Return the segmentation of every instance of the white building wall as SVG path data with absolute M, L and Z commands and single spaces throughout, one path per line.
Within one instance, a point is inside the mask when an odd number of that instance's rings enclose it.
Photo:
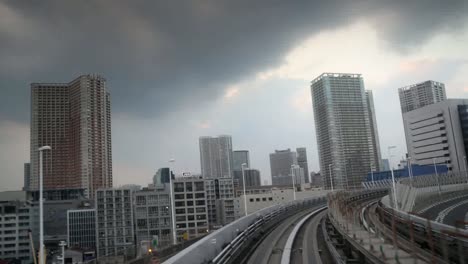
M 468 104 L 468 99 L 449 99 L 444 101 L 426 106 L 403 114 L 403 119 L 408 152 L 414 163 L 422 165 L 433 164 L 434 160 L 436 164 L 447 164 L 450 170 L 455 172 L 464 170 L 464 156 L 466 156 L 463 139 L 458 110 L 458 105 L 463 104 Z

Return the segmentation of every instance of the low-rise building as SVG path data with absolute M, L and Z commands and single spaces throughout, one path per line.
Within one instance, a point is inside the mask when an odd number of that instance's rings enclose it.
M 466 170 L 466 158 L 468 151 L 468 99 L 449 99 L 434 103 L 403 113 L 403 118 L 408 154 L 412 164 L 427 165 L 439 164 L 448 166 L 449 171 L 458 172 L 462 172 Z
M 82 200 L 78 199 L 76 200 L 45 200 L 43 204 L 43 209 L 44 244 L 48 250 L 57 250 L 61 248 L 57 245 L 62 241 L 67 241 L 68 237 L 67 215 L 67 211 L 70 210 L 91 209 L 93 202 L 88 200 Z M 33 201 L 31 211 L 33 222 L 33 238 L 35 245 L 39 245 L 39 205 L 38 201 Z
M 233 199 L 234 199 L 234 193 L 233 178 L 217 178 L 215 179 L 205 179 L 205 187 L 207 198 L 208 220 L 211 227 L 217 226 L 224 225 L 235 220 L 235 215 Z M 217 206 L 216 200 L 226 200 L 222 203 L 228 206 L 222 210 L 222 214 L 227 214 L 219 219 L 219 201 Z M 224 224 L 222 219 L 225 219 Z M 232 202 L 228 201 L 231 200 Z
M 154 249 L 155 247 L 160 248 L 168 246 L 172 244 L 172 221 L 170 193 L 169 184 L 159 184 L 151 188 L 146 188 L 140 191 L 134 193 L 135 222 L 136 244 L 139 250 L 146 245 L 151 245 Z
M 283 186 L 278 188 L 279 187 L 270 186 L 269 185 L 270 189 L 265 188 L 268 187 L 263 185 L 261 189 L 252 189 L 248 192 L 246 191 L 247 212 L 249 214 L 267 207 L 292 201 L 294 200 L 294 195 L 292 186 L 288 187 Z M 297 200 L 301 200 L 305 198 L 323 195 L 328 192 L 320 189 L 309 189 L 311 190 L 296 191 L 295 195 Z M 236 216 L 240 217 L 244 216 L 245 212 L 244 201 L 244 196 L 243 194 L 237 197 L 235 203 L 236 207 Z
M 135 254 L 134 228 L 133 219 L 133 214 L 132 191 L 128 189 L 101 189 L 96 191 L 95 201 L 96 207 L 97 249 L 97 256 L 100 257 L 102 256 L 129 255 Z
M 12 200 L 14 201 L 0 201 L 0 259 L 7 260 L 12 260 L 16 259 L 20 260 L 22 264 L 27 264 L 32 263 L 32 255 L 29 231 L 32 227 L 31 208 L 27 201 Z
M 76 210 L 67 210 L 67 228 L 68 226 L 67 243 L 68 247 L 78 249 L 82 249 L 86 250 L 95 251 L 96 247 L 96 209 L 80 209 Z
M 185 240 L 192 239 L 204 235 L 209 231 L 208 218 L 207 196 L 205 188 L 205 182 L 203 178 L 199 176 L 192 177 L 188 177 L 176 178 L 174 181 L 174 195 L 175 221 L 177 238 L 179 242 Z

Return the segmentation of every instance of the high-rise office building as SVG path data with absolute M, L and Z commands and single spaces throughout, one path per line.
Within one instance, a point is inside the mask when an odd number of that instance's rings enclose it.
M 272 181 L 272 185 L 292 185 L 291 170 L 291 165 L 297 165 L 297 157 L 296 152 L 293 152 L 289 149 L 286 150 L 275 150 L 275 152 L 270 154 L 270 164 Z
M 381 157 L 380 143 L 379 138 L 375 110 L 373 96 L 373 92 L 370 90 L 366 90 L 365 93 L 366 97 L 367 109 L 371 135 L 371 140 L 370 149 L 372 161 L 371 162 L 371 168 L 368 169 L 378 171 L 382 170 Z
M 447 99 L 447 100 L 426 106 L 403 114 L 403 118 L 408 151 L 408 155 L 411 159 L 412 163 L 421 165 L 438 164 L 446 165 L 450 171 L 458 172 L 466 170 L 466 163 L 464 159 L 468 151 L 468 99 Z
M 29 190 L 30 177 L 31 173 L 31 168 L 30 163 L 24 163 L 24 181 L 23 190 L 25 191 Z
M 31 175 L 29 184 L 30 190 L 37 190 L 39 186 L 38 180 L 39 176 L 39 157 L 38 148 L 47 145 L 51 147 L 52 151 L 44 151 L 44 189 L 83 189 L 86 197 L 93 197 L 95 190 L 112 186 L 111 122 L 110 97 L 106 85 L 106 81 L 103 77 L 96 75 L 83 75 L 68 83 L 31 83 L 31 138 L 30 147 Z
M 411 85 L 405 87 L 399 88 L 399 96 L 400 100 L 401 110 L 403 114 L 410 111 L 432 104 L 446 100 L 445 84 L 429 80 L 427 81 Z
M 320 165 L 320 170 L 324 180 L 324 187 L 328 189 L 333 185 L 335 189 L 346 189 L 359 188 L 371 166 L 372 160 L 371 145 L 371 130 L 363 80 L 360 74 L 324 73 L 312 81 L 311 88 Z
M 303 169 L 304 173 L 304 183 L 309 183 L 309 172 L 308 167 L 307 152 L 305 147 L 301 147 L 296 149 L 297 155 L 297 162 L 299 166 Z
M 236 150 L 238 151 L 233 151 L 233 170 L 236 171 L 241 171 L 242 169 L 242 164 L 246 164 L 246 168 L 250 168 L 250 162 L 249 151 L 247 150 Z
M 223 135 L 216 137 L 200 137 L 199 140 L 201 167 L 202 176 L 207 179 L 224 178 L 228 177 L 232 179 L 232 167 L 233 163 L 232 144 L 232 140 L 231 136 Z

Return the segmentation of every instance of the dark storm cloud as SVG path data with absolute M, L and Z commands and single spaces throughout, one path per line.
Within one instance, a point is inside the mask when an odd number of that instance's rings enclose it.
M 152 116 L 183 107 L 196 107 L 209 102 L 220 95 L 226 85 L 249 77 L 257 72 L 279 64 L 287 51 L 301 40 L 317 32 L 351 23 L 358 19 L 365 19 L 376 25 L 380 35 L 392 47 L 403 51 L 426 40 L 436 32 L 442 30 L 452 31 L 460 27 L 467 11 L 466 1 L 408 1 L 412 3 L 392 1 L 293 1 L 253 1 L 249 0 L 224 1 L 69 1 L 8 1 L 0 3 L 0 119 L 28 120 L 29 104 L 29 82 L 66 82 L 83 73 L 101 73 L 108 79 L 112 96 L 114 111 L 146 116 Z

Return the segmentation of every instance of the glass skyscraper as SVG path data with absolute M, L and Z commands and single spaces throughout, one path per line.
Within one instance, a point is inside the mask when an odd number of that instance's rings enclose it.
M 249 167 L 250 169 L 250 162 L 249 151 L 247 150 L 236 150 L 238 151 L 233 151 L 233 169 L 234 171 L 238 171 L 242 170 L 242 164 L 245 163 L 248 169 Z
M 348 189 L 359 188 L 362 182 L 369 171 L 373 160 L 371 151 L 373 147 L 371 137 L 371 127 L 363 79 L 360 74 L 328 73 L 324 73 L 312 81 L 311 89 L 320 166 L 324 187 L 328 189 L 333 185 L 334 189 Z

